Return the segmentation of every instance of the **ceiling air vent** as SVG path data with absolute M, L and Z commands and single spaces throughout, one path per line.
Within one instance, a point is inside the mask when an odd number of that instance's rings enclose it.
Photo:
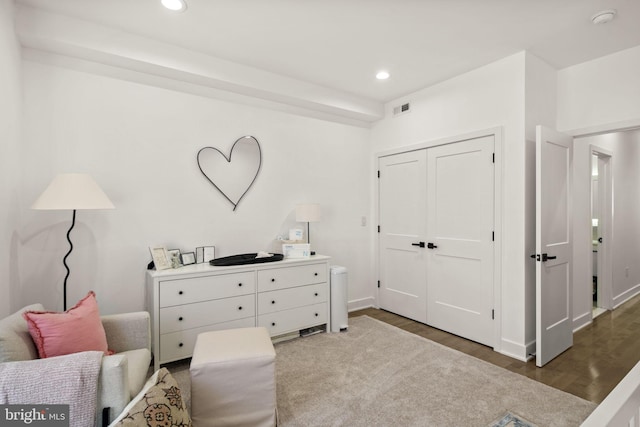
M 393 110 L 393 116 L 395 117 L 400 115 L 405 114 L 410 112 L 410 103 L 406 103 L 399 106 L 394 107 Z

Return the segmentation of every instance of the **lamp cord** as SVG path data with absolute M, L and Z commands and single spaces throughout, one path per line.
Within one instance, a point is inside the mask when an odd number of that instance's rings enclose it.
M 63 259 L 63 263 L 66 270 L 66 275 L 64 279 L 63 288 L 63 308 L 65 312 L 67 309 L 67 280 L 70 274 L 70 270 L 66 262 L 67 258 L 71 253 L 73 249 L 73 245 L 70 238 L 70 234 L 73 228 L 74 228 L 76 215 L 76 209 L 73 210 L 72 222 L 70 227 L 67 233 L 67 239 L 70 246 L 69 250 L 66 254 Z

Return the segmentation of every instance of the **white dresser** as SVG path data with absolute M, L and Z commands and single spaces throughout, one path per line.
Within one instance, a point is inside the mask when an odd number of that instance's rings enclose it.
M 190 357 L 198 334 L 205 331 L 246 327 L 263 326 L 274 336 L 285 334 L 320 325 L 326 325 L 326 331 L 330 332 L 329 264 L 330 256 L 316 255 L 306 259 L 287 259 L 275 262 L 237 266 L 215 267 L 208 264 L 197 264 L 169 270 L 147 271 L 146 282 L 147 310 L 151 313 L 152 344 L 155 371 L 161 364 Z

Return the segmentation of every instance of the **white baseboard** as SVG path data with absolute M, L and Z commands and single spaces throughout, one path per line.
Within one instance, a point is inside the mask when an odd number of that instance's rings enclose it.
M 533 357 L 531 356 L 535 351 L 535 340 L 525 345 L 520 344 L 503 338 L 501 341 L 501 346 L 498 352 L 505 355 L 521 361 L 525 362 L 531 359 Z
M 615 309 L 640 293 L 640 284 L 637 284 L 628 290 L 613 298 L 613 308 Z
M 348 311 L 350 312 L 360 310 L 362 309 L 375 307 L 375 298 L 373 297 L 366 297 L 368 298 L 363 298 L 361 299 L 348 301 Z
M 591 311 L 589 311 L 579 316 L 573 320 L 573 331 L 574 333 L 592 323 L 592 316 Z

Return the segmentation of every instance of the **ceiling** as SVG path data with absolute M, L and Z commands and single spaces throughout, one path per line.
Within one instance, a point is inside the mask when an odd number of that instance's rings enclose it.
M 163 9 L 158 0 L 17 0 L 16 3 L 66 15 L 154 39 L 208 55 L 379 102 L 386 102 L 518 52 L 526 50 L 559 69 L 632 47 L 640 45 L 640 0 L 630 0 L 188 0 L 188 10 L 180 14 Z M 591 16 L 604 9 L 616 9 L 618 14 L 611 23 L 599 25 L 591 23 Z M 375 80 L 375 73 L 381 69 L 389 70 L 391 78 L 385 81 Z

